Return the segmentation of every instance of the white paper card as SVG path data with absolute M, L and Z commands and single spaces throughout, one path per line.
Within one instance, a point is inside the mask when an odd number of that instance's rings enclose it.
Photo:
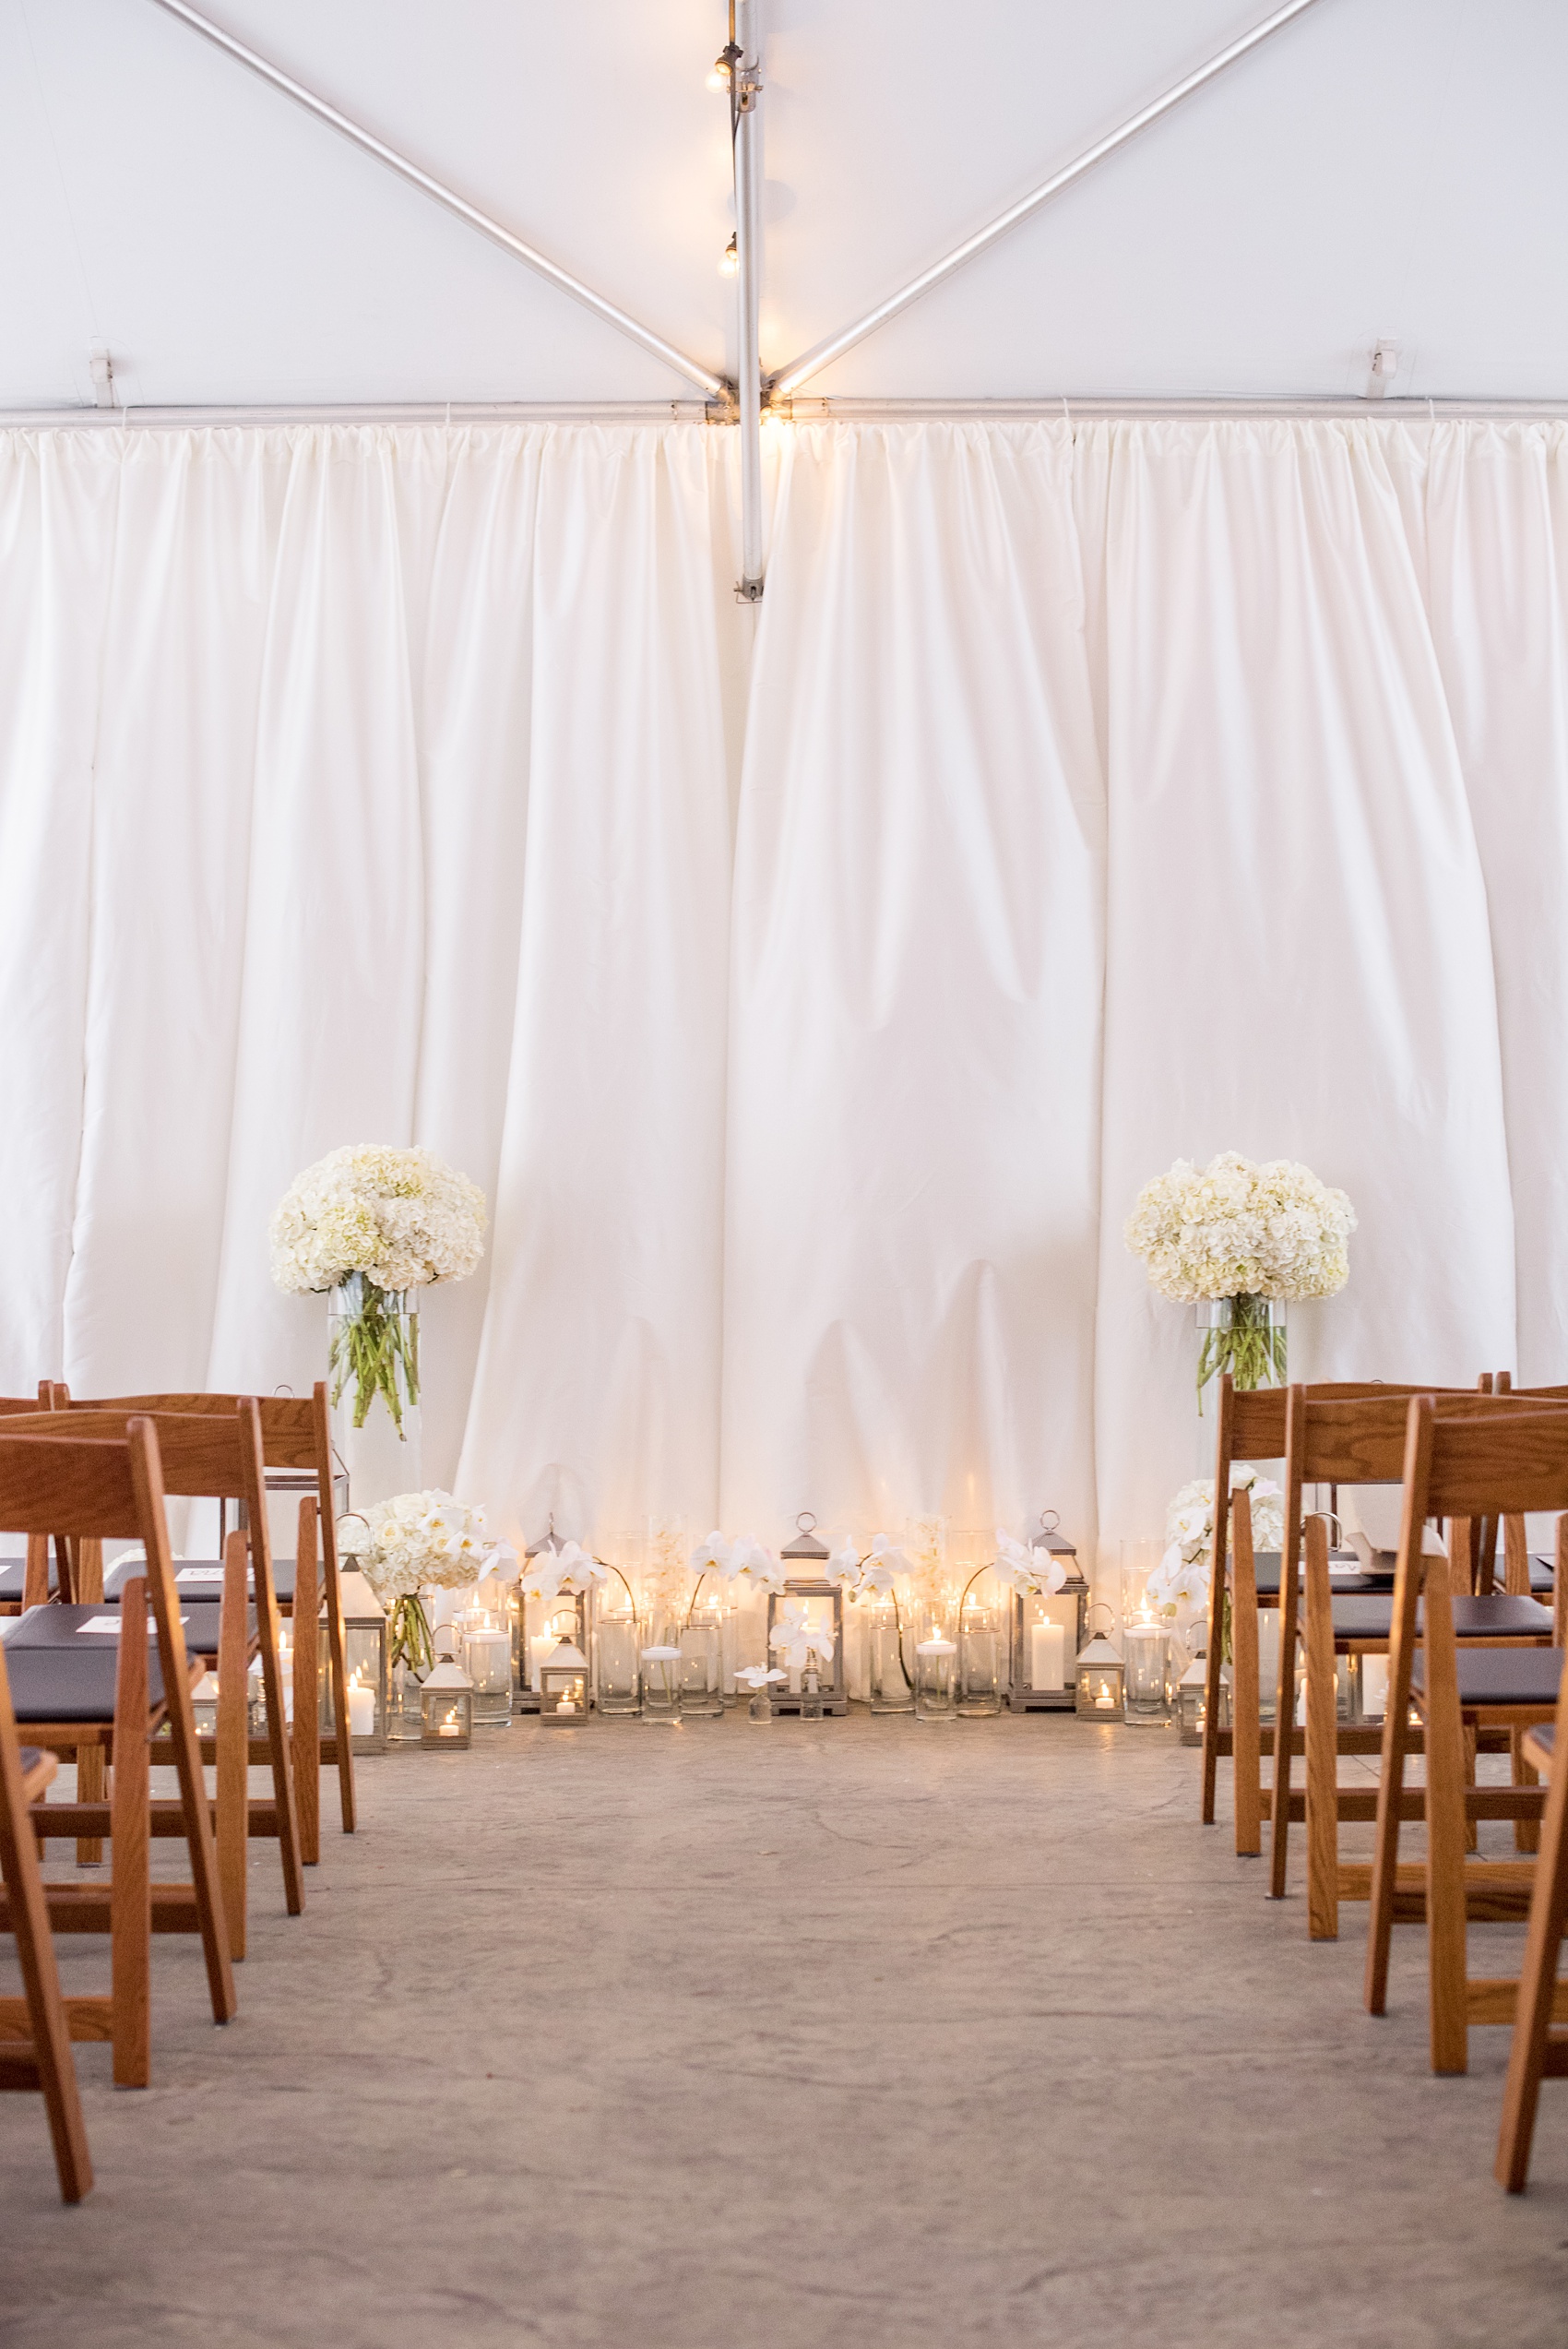
M 181 1585 L 221 1583 L 224 1577 L 224 1569 L 221 1566 L 184 1568 L 177 1572 L 175 1578 L 176 1583 Z

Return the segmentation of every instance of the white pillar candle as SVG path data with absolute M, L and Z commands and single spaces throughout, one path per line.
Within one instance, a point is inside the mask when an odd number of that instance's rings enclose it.
M 536 1691 L 540 1687 L 540 1672 L 542 1663 L 548 1659 L 559 1642 L 547 1633 L 532 1635 L 529 1640 L 529 1687 Z
M 374 1735 L 374 1691 L 356 1680 L 349 1684 L 348 1696 L 350 1736 L 367 1738 Z
M 1030 1686 L 1035 1689 L 1061 1689 L 1065 1684 L 1065 1634 L 1063 1627 L 1052 1621 L 1036 1621 L 1030 1628 Z

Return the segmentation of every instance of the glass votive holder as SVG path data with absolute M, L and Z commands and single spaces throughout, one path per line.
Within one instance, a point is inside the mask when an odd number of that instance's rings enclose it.
M 1170 1645 L 1168 1628 L 1158 1622 L 1134 1620 L 1123 1626 L 1123 1721 L 1134 1725 L 1163 1725 L 1170 1717 Z
M 952 1723 L 956 1717 L 956 1679 L 957 1642 L 934 1630 L 915 1643 L 914 1711 L 917 1720 L 933 1723 Z
M 722 1621 L 718 1610 L 698 1607 L 683 1622 L 679 1637 L 681 1709 L 683 1717 L 717 1717 L 724 1711 L 722 1635 Z
M 980 1717 L 1000 1713 L 1006 1679 L 1006 1640 L 1003 1611 L 994 1604 L 972 1597 L 965 1602 L 960 1615 L 956 1670 L 956 1710 L 963 1717 Z
M 641 1708 L 641 1679 L 638 1619 L 628 1599 L 617 1604 L 601 1604 L 596 1608 L 592 1639 L 594 1703 L 601 1716 L 635 1716 Z
M 641 1717 L 645 1722 L 678 1724 L 682 1716 L 682 1686 L 683 1651 L 679 1641 L 666 1639 L 644 1647 L 641 1651 L 642 1696 Z
M 476 1727 L 504 1726 L 510 1723 L 512 1709 L 512 1642 L 508 1627 L 491 1614 L 470 1612 L 464 1621 L 462 1638 L 462 1664 L 473 1685 L 473 1723 Z

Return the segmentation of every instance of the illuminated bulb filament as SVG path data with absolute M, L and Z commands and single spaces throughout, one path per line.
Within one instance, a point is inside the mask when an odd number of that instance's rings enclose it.
M 723 253 L 719 267 L 719 275 L 727 277 L 733 277 L 738 274 L 739 263 L 737 241 L 736 236 L 732 234 Z

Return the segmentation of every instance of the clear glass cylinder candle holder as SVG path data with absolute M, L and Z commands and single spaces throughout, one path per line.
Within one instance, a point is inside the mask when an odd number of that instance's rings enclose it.
M 908 1713 L 914 1709 L 913 1641 L 906 1638 L 906 1621 L 903 1608 L 893 1593 L 881 1593 L 870 1604 L 866 1633 L 866 1646 L 870 1708 L 873 1714 Z
M 595 1610 L 592 1641 L 594 1704 L 602 1716 L 633 1717 L 639 1711 L 641 1703 L 640 1627 L 632 1603 L 624 1592 L 613 1598 L 603 1593 Z
M 972 1592 L 961 1607 L 956 1670 L 956 1710 L 964 1717 L 981 1717 L 1000 1712 L 1006 1678 L 1006 1631 L 1004 1616 L 1000 1606 Z
M 679 1634 L 681 1708 L 683 1716 L 706 1719 L 722 1714 L 724 1708 L 722 1623 L 719 1608 L 698 1605 L 685 1617 Z
M 949 1723 L 956 1718 L 956 1685 L 957 1642 L 934 1628 L 916 1642 L 914 1710 L 917 1720 L 932 1723 Z
M 349 1477 L 350 1507 L 355 1510 L 422 1488 L 421 1430 L 418 1290 L 384 1291 L 356 1272 L 328 1293 L 328 1380 L 334 1449 Z
M 680 1722 L 682 1711 L 682 1676 L 683 1658 L 679 1638 L 669 1632 L 643 1648 L 640 1654 L 642 1684 L 641 1718 L 646 1722 L 673 1724 Z
M 461 1664 L 473 1684 L 473 1721 L 476 1727 L 506 1726 L 512 1714 L 512 1643 L 508 1627 L 485 1611 L 474 1611 L 463 1620 Z
M 1123 1638 L 1123 1718 L 1128 1723 L 1159 1726 L 1170 1719 L 1170 1642 L 1168 1629 L 1159 1623 L 1135 1620 L 1124 1626 Z

